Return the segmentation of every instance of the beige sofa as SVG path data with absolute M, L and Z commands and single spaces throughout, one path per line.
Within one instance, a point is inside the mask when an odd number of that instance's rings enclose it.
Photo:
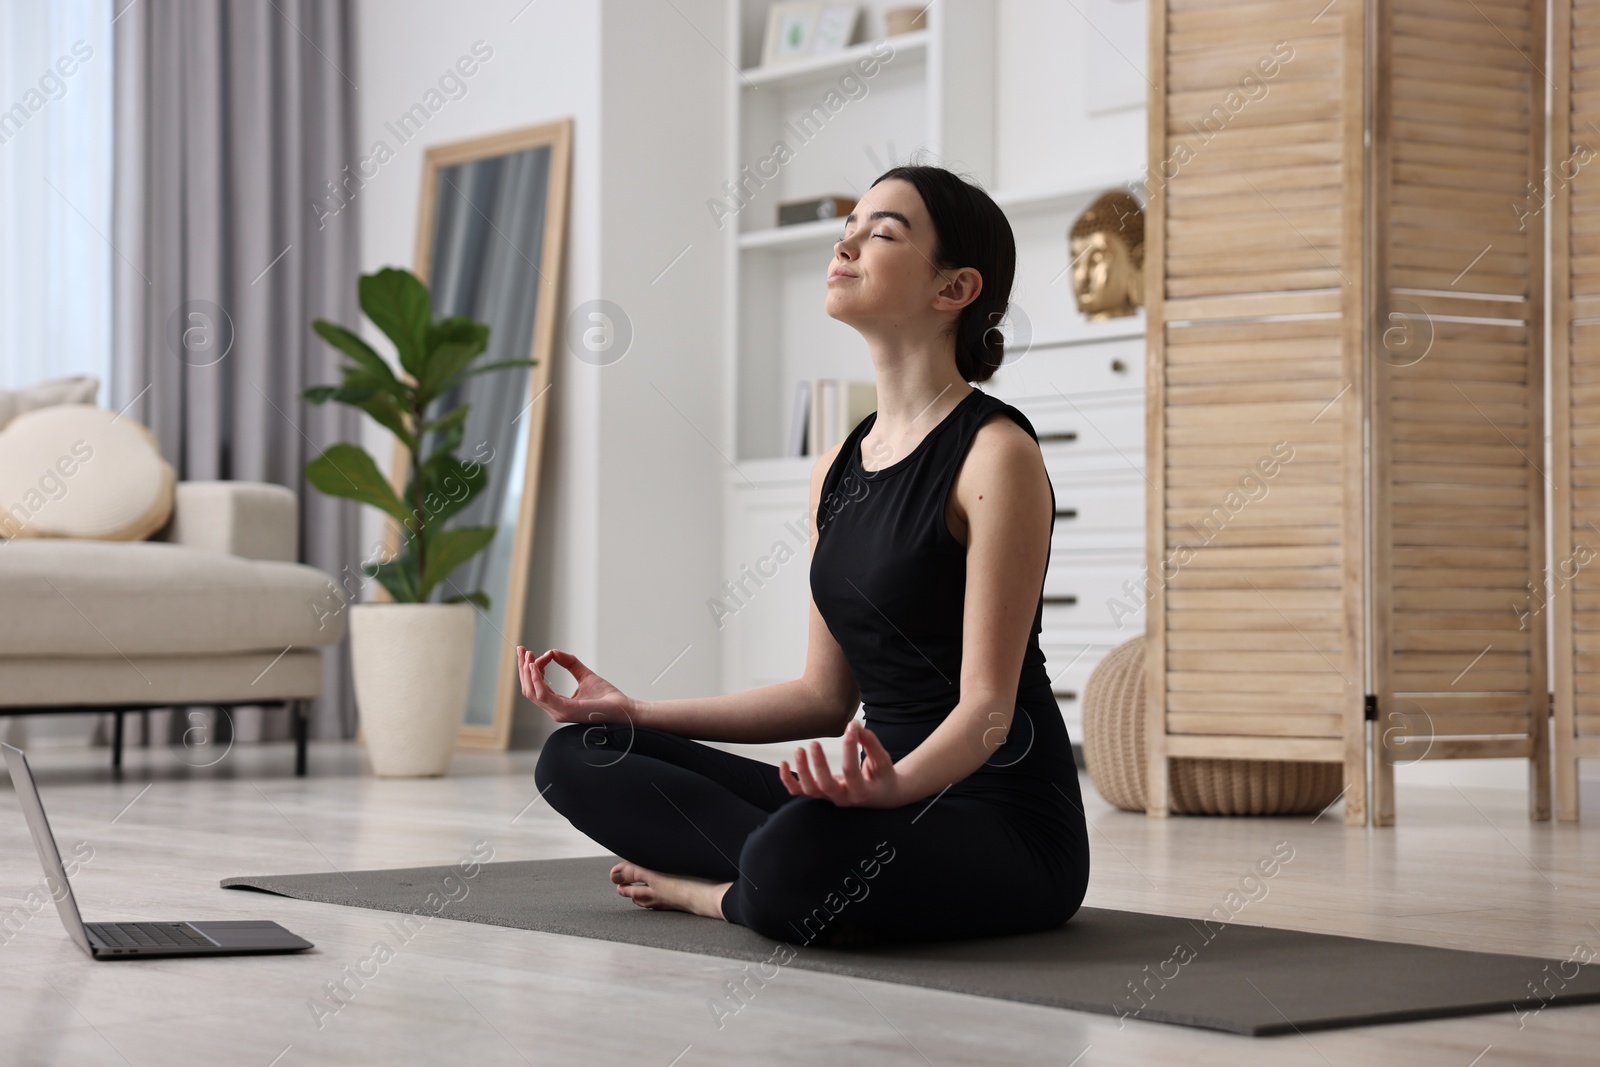
M 298 506 L 294 493 L 281 486 L 238 482 L 179 482 L 171 522 L 151 540 L 124 542 L 51 539 L 0 540 L 0 715 L 76 712 L 115 712 L 114 770 L 120 771 L 124 713 L 167 706 L 288 706 L 294 719 L 297 775 L 306 770 L 306 703 L 322 691 L 322 649 L 336 645 L 343 638 L 345 613 L 327 574 L 297 562 Z

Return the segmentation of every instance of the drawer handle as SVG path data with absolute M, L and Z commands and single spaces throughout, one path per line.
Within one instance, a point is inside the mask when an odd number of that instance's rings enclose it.
M 1059 698 L 1068 701 L 1076 701 L 1078 698 L 1078 693 L 1075 691 L 1067 690 L 1065 691 L 1055 691 L 1054 695 Z
M 1112 372 L 1119 373 L 1125 373 L 1128 369 L 1126 364 L 1121 359 L 1113 359 L 1110 364 Z
M 1044 603 L 1071 606 L 1078 604 L 1078 598 L 1076 595 L 1066 594 L 1067 595 L 1043 596 Z
M 1039 440 L 1041 444 L 1046 443 L 1069 443 L 1074 442 L 1078 439 L 1078 435 L 1076 431 L 1060 431 L 1062 432 L 1046 433 L 1039 434 Z
M 1056 515 L 1058 518 L 1071 519 L 1078 517 L 1078 513 L 1076 509 L 1070 508 L 1057 510 Z

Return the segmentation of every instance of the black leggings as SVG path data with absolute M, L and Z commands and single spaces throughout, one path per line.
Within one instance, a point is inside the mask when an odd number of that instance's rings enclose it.
M 732 882 L 721 902 L 725 918 L 773 939 L 788 942 L 923 941 L 1039 931 L 1059 926 L 1077 911 L 1088 885 L 1087 840 L 1040 829 L 1026 814 L 956 783 L 942 794 L 895 809 L 840 807 L 828 799 L 793 795 L 782 785 L 777 767 L 663 731 L 624 724 L 567 724 L 546 739 L 534 776 L 543 797 L 582 832 L 624 859 L 652 870 Z M 1076 774 L 1063 783 L 1083 829 Z

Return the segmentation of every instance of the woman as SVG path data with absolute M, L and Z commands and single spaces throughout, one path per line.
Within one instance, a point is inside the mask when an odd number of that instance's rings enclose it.
M 1086 892 L 1090 855 L 1076 769 L 1038 641 L 1055 501 L 1033 427 L 1019 410 L 966 383 L 986 381 L 1003 361 L 1002 321 L 1015 272 L 1015 247 L 1008 220 L 985 192 L 942 168 L 910 165 L 882 174 L 846 219 L 827 276 L 826 312 L 858 330 L 870 345 L 879 407 L 817 461 L 811 478 L 810 645 L 802 678 L 717 698 L 647 701 L 627 697 L 566 651 L 518 652 L 523 693 L 564 726 L 547 739 L 535 772 L 542 796 L 584 833 L 626 859 L 610 871 L 618 892 L 644 907 L 682 910 L 744 925 L 768 937 L 794 942 L 920 941 L 1045 930 L 1071 918 Z M 835 773 L 815 740 L 776 767 L 691 740 L 760 743 L 842 735 L 843 769 Z M 552 660 L 572 673 L 579 685 L 570 699 L 552 691 L 542 672 Z

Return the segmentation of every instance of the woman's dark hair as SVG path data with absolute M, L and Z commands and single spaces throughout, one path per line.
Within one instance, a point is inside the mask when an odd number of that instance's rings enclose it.
M 962 310 L 956 323 L 956 363 L 963 380 L 973 383 L 986 382 L 1004 361 L 1004 340 L 999 328 L 1008 308 L 1016 264 L 1016 246 L 1009 220 L 985 190 L 944 168 L 927 165 L 896 166 L 880 175 L 872 185 L 891 179 L 905 180 L 917 189 L 932 222 L 935 234 L 933 261 L 939 270 L 973 267 L 984 279 L 980 295 Z

